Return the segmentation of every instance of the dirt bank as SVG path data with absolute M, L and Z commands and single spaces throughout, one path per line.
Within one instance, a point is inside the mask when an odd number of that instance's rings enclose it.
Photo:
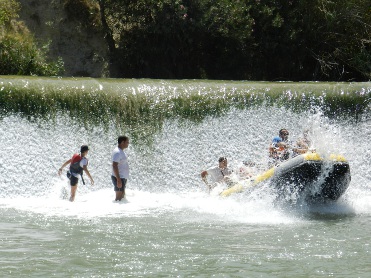
M 62 0 L 18 0 L 21 4 L 20 18 L 34 35 L 40 46 L 48 45 L 50 51 L 48 56 L 55 60 L 58 56 L 63 58 L 65 69 L 63 76 L 109 77 L 107 58 L 108 52 L 107 46 L 104 37 L 104 33 L 100 30 L 94 30 L 94 28 L 87 28 L 79 21 L 68 17 L 64 8 Z

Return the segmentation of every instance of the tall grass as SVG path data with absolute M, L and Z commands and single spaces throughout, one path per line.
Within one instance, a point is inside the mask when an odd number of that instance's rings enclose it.
M 255 106 L 279 106 L 299 112 L 309 110 L 319 106 L 324 113 L 332 117 L 349 117 L 357 119 L 364 113 L 369 113 L 370 101 L 371 83 L 277 83 L 255 82 L 198 81 L 127 80 L 99 79 L 67 79 L 5 76 L 0 78 L 0 108 L 3 113 L 20 113 L 21 115 L 51 119 L 58 113 L 63 113 L 87 123 L 108 123 L 112 121 L 129 125 L 135 125 L 143 123 L 150 123 L 154 125 L 161 125 L 164 119 L 171 118 L 187 119 L 198 122 L 208 116 L 220 116 L 231 108 L 244 109 Z

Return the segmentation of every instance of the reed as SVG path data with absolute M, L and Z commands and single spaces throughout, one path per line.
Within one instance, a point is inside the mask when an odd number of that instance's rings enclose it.
M 246 109 L 256 106 L 279 106 L 299 112 L 319 107 L 329 116 L 357 117 L 369 109 L 371 83 L 279 83 L 257 82 L 207 81 L 121 80 L 83 78 L 79 79 L 71 78 L 56 79 L 58 78 L 22 77 L 9 76 L 0 78 L 0 105 L 2 113 L 20 113 L 21 115 L 51 119 L 58 113 L 62 113 L 86 123 L 108 123 L 112 122 L 133 125 L 144 123 L 159 125 L 167 118 L 188 119 L 197 122 L 208 116 L 220 116 L 231 108 Z

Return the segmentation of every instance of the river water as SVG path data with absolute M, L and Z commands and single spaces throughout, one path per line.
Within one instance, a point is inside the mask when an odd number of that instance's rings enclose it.
M 370 148 L 371 131 L 370 110 L 356 120 L 349 117 L 327 117 L 319 108 L 314 111 L 293 111 L 283 107 L 261 105 L 243 109 L 232 108 L 219 115 L 206 115 L 197 121 L 176 117 L 165 118 L 160 127 L 147 133 L 148 127 L 144 125 L 132 126 L 118 130 L 115 124 L 96 124 L 88 126 L 62 113 L 58 113 L 50 120 L 25 117 L 17 113 L 5 113 L 0 120 L 1 145 L 0 152 L 0 277 L 369 277 L 371 270 L 371 153 Z M 352 180 L 348 190 L 336 203 L 282 207 L 275 203 L 275 194 L 267 185 L 248 193 L 237 194 L 224 198 L 208 193 L 200 178 L 200 171 L 216 165 L 219 156 L 227 156 L 232 169 L 245 159 L 264 165 L 267 161 L 267 145 L 282 127 L 289 129 L 292 141 L 306 128 L 311 128 L 313 144 L 317 151 L 324 153 L 339 153 L 345 156 L 350 164 Z M 114 202 L 114 192 L 110 181 L 111 153 L 116 145 L 117 136 L 123 132 L 130 137 L 131 143 L 127 150 L 132 177 L 128 180 L 126 200 L 120 203 Z M 74 203 L 68 201 L 69 188 L 67 178 L 57 176 L 57 169 L 83 144 L 89 144 L 89 169 L 95 181 L 94 187 L 87 180 L 86 185 L 79 184 Z

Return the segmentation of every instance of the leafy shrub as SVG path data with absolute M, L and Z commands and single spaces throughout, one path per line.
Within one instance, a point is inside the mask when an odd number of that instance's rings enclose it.
M 100 19 L 99 9 L 99 5 L 95 1 L 87 0 L 64 0 L 64 7 L 68 14 L 72 19 L 80 21 L 85 27 L 97 27 L 101 26 Z
M 46 50 L 39 48 L 35 42 L 33 37 L 23 23 L 15 20 L 18 16 L 19 4 L 13 0 L 0 0 L 0 75 L 30 75 L 53 76 L 60 74 L 63 70 L 63 62 L 61 58 L 54 62 L 48 62 Z

